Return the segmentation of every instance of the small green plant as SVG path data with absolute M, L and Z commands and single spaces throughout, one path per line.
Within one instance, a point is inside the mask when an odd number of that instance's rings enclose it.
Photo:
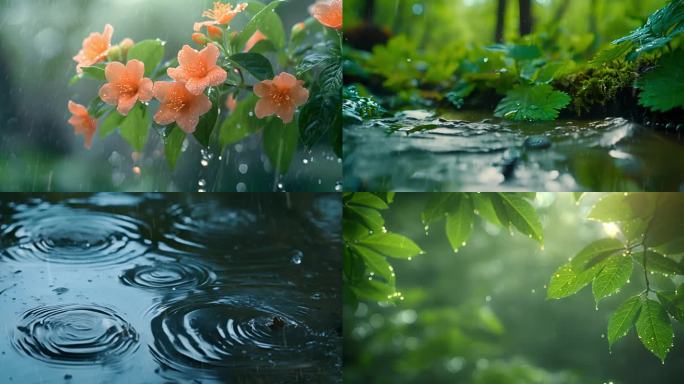
M 656 111 L 666 112 L 678 107 L 684 108 L 684 49 L 678 49 L 661 58 L 655 69 L 647 73 L 637 81 L 636 85 L 642 91 L 639 95 L 639 103 L 644 106 Z

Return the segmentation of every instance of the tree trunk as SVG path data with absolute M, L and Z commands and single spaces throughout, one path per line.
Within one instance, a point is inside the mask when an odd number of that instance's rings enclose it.
M 599 32 L 598 23 L 598 10 L 599 4 L 598 0 L 591 0 L 590 12 L 589 23 L 589 27 L 590 31 L 594 36 L 594 41 L 590 48 L 590 52 L 594 52 L 600 47 L 601 43 L 601 37 Z
M 555 13 L 554 18 L 554 19 L 550 21 L 553 23 L 559 23 L 564 16 L 570 4 L 570 0 L 562 0 L 561 4 L 560 4 Z
M 506 10 L 507 0 L 498 0 L 497 14 L 495 35 L 494 39 L 496 43 L 503 43 L 504 39 L 505 23 L 506 14 Z
M 519 0 L 520 16 L 520 21 L 519 28 L 520 36 L 524 36 L 532 33 L 533 27 L 532 2 L 532 0 Z
M 373 21 L 375 10 L 375 0 L 366 0 L 365 2 L 364 19 L 368 24 L 371 24 Z

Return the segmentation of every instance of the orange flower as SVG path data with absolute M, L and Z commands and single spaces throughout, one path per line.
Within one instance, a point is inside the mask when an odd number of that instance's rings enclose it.
M 176 82 L 156 82 L 154 85 L 154 97 L 158 99 L 161 103 L 160 108 L 154 117 L 154 121 L 161 125 L 168 125 L 174 122 L 186 133 L 194 133 L 199 122 L 199 118 L 211 110 L 212 106 L 211 102 L 205 94 L 195 95 L 189 92 L 186 88 L 185 84 Z
M 82 74 L 82 67 L 86 67 L 91 66 L 105 59 L 111 46 L 111 40 L 114 30 L 110 24 L 106 24 L 103 34 L 97 33 L 91 33 L 83 42 L 81 51 L 73 58 L 77 63 L 77 73 Z
M 208 21 L 195 23 L 194 27 L 194 31 L 197 32 L 204 26 L 223 25 L 228 25 L 235 16 L 246 9 L 248 5 L 247 3 L 242 3 L 235 6 L 235 8 L 230 4 L 226 4 L 219 2 L 214 2 L 214 8 L 206 11 L 201 15 L 212 20 Z
M 74 127 L 75 133 L 84 135 L 85 141 L 85 148 L 90 149 L 92 146 L 93 137 L 97 127 L 97 120 L 90 116 L 86 107 L 69 100 L 68 107 L 73 116 L 67 122 Z
M 309 97 L 309 91 L 303 87 L 304 82 L 296 79 L 293 75 L 283 72 L 272 80 L 266 80 L 259 83 L 254 86 L 254 93 L 261 98 L 256 104 L 255 111 L 257 118 L 261 119 L 267 116 L 276 115 L 286 124 L 292 122 L 296 108 L 306 103 Z
M 340 30 L 343 25 L 343 4 L 342 0 L 319 0 L 316 4 L 312 5 L 309 10 L 312 16 L 318 20 L 322 24 L 328 27 Z
M 108 64 L 105 69 L 105 75 L 108 83 L 103 85 L 99 91 L 99 97 L 106 103 L 112 105 L 117 105 L 117 110 L 121 115 L 126 116 L 135 105 L 138 100 L 145 102 L 150 101 L 153 96 L 153 82 L 148 78 L 144 78 L 144 63 L 138 60 L 131 60 L 125 65 L 119 62 L 113 62 Z
M 248 40 L 245 45 L 244 52 L 248 52 L 259 42 L 264 40 L 268 40 L 268 37 L 259 30 L 257 30 Z
M 227 72 L 222 68 L 216 65 L 216 63 L 220 55 L 219 49 L 213 44 L 209 44 L 207 47 L 198 52 L 186 44 L 178 54 L 178 61 L 180 66 L 176 68 L 169 68 L 167 72 L 170 77 L 176 81 L 184 83 L 188 90 L 195 95 L 201 95 L 207 87 L 219 85 L 225 81 L 227 77 Z
M 199 45 L 206 46 L 210 41 L 207 36 L 202 33 L 193 33 L 191 37 L 192 40 Z

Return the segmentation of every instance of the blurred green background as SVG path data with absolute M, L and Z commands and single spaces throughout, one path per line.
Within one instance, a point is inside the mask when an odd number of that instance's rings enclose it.
M 631 284 L 620 293 L 603 301 L 596 310 L 590 288 L 586 288 L 578 294 L 561 300 L 546 300 L 546 285 L 555 269 L 591 241 L 607 235 L 601 223 L 586 221 L 585 216 L 600 194 L 587 195 L 577 206 L 571 194 L 539 193 L 535 201 L 544 226 L 544 248 L 523 235 L 503 232 L 497 227 L 478 222 L 467 245 L 454 254 L 440 225 L 426 233 L 419 217 L 431 194 L 399 193 L 388 211 L 383 212 L 388 230 L 413 238 L 426 253 L 410 261 L 393 259 L 398 288 L 406 299 L 395 304 L 362 303 L 356 308 L 344 307 L 344 345 L 345 383 L 415 383 L 538 384 L 597 383 L 607 384 L 680 383 L 684 373 L 684 351 L 682 326 L 675 323 L 675 344 L 664 365 L 641 345 L 634 331 L 614 345 L 611 354 L 605 335 L 609 316 L 624 299 L 643 289 L 641 271 L 635 269 Z M 654 275 L 655 284 L 673 289 L 671 280 Z
M 366 23 L 376 24 L 384 28 L 387 32 L 395 35 L 406 34 L 411 39 L 427 47 L 439 49 L 447 45 L 470 43 L 488 44 L 494 41 L 499 0 L 345 0 L 345 32 L 353 32 Z M 642 25 L 648 15 L 665 4 L 664 0 L 528 0 L 531 6 L 532 20 L 532 31 L 538 33 L 550 33 L 557 28 L 568 38 L 567 44 L 592 42 L 592 32 L 597 35 L 596 45 L 607 43 Z M 518 0 L 506 0 L 506 9 L 503 38 L 507 41 L 514 40 L 519 34 L 519 23 L 520 9 Z
M 204 179 L 217 190 L 238 191 L 304 190 L 315 191 L 333 191 L 341 177 L 341 165 L 327 144 L 306 152 L 302 149 L 296 156 L 290 172 L 282 178 L 274 174 L 262 150 L 260 137 L 252 137 L 219 153 L 216 148 L 206 167 L 201 164 L 210 156 L 203 156 L 197 143 L 191 140 L 174 173 L 170 172 L 163 157 L 163 147 L 159 136 L 153 131 L 142 163 L 135 164 L 131 158 L 131 148 L 117 135 L 109 136 L 103 141 L 96 139 L 91 151 L 84 150 L 82 136 L 75 136 L 68 121 L 67 101 L 71 99 L 85 105 L 97 94 L 98 84 L 88 79 L 70 88 L 67 83 L 75 73 L 75 63 L 71 58 L 80 50 L 82 41 L 91 32 L 101 32 L 106 22 L 115 26 L 113 45 L 128 37 L 136 41 L 159 38 L 167 42 L 165 59 L 170 59 L 181 46 L 190 42 L 193 23 L 201 20 L 202 11 L 211 7 L 212 1 L 165 0 L 1 0 L 0 5 L 0 190 L 19 191 L 86 191 L 141 190 L 148 191 L 199 190 Z M 309 17 L 307 8 L 314 0 L 292 0 L 278 8 L 288 33 L 293 25 Z M 246 21 L 245 16 L 238 16 L 232 25 L 239 30 Z M 142 167 L 142 175 L 138 176 L 132 171 L 135 165 Z

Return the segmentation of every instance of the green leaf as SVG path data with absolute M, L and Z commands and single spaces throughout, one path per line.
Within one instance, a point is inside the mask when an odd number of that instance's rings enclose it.
M 448 204 L 455 195 L 451 193 L 437 193 L 430 196 L 430 199 L 427 204 L 425 208 L 421 214 L 422 222 L 427 226 L 434 221 L 438 220 L 445 217 L 448 208 Z
M 358 244 L 369 248 L 389 257 L 407 259 L 423 253 L 422 249 L 410 239 L 401 235 L 393 233 L 376 233 L 365 238 L 359 241 Z
M 533 45 L 519 45 L 513 44 L 507 45 L 501 44 L 498 44 L 487 47 L 488 50 L 496 52 L 502 52 L 512 59 L 519 61 L 526 61 L 535 59 L 541 57 L 543 53 L 540 47 Z
M 675 292 L 657 292 L 657 295 L 660 301 L 666 309 L 669 314 L 674 318 L 681 323 L 684 323 L 684 285 L 680 285 Z
M 338 60 L 322 70 L 317 81 L 311 91 L 312 97 L 306 105 L 301 109 L 299 117 L 299 126 L 301 138 L 307 147 L 311 147 L 315 144 L 330 130 L 337 132 L 341 132 L 342 128 L 342 68 L 341 61 Z
M 96 80 L 105 81 L 106 79 L 104 67 L 103 65 L 94 65 L 96 66 L 82 67 L 82 68 L 84 75 L 88 75 L 87 76 Z
M 672 347 L 673 333 L 672 326 L 668 314 L 660 303 L 654 300 L 644 298 L 641 303 L 641 310 L 636 325 L 637 332 L 643 345 L 663 362 L 671 347 Z
M 160 40 L 145 40 L 137 43 L 128 50 L 128 61 L 135 59 L 144 63 L 145 67 L 145 75 L 147 76 L 151 75 L 156 68 L 163 59 L 164 55 L 164 43 Z
M 352 249 L 362 257 L 366 265 L 366 271 L 381 277 L 391 285 L 395 285 L 395 276 L 393 268 L 389 263 L 384 256 L 368 248 L 362 247 L 356 247 L 352 246 Z
M 684 275 L 684 266 L 680 263 L 659 253 L 652 250 L 648 250 L 646 254 L 646 268 L 648 271 L 657 272 L 669 275 Z M 642 258 L 638 257 L 639 262 L 643 262 Z
M 454 251 L 457 252 L 459 248 L 466 245 L 466 242 L 470 235 L 473 227 L 474 216 L 472 204 L 471 200 L 464 195 L 458 197 L 457 204 L 453 205 L 447 214 L 445 230 L 446 230 L 447 237 Z
M 575 200 L 575 202 L 579 202 L 584 195 L 584 193 L 582 192 L 573 192 L 573 196 Z
M 599 65 L 614 61 L 619 59 L 623 59 L 628 53 L 632 51 L 634 47 L 632 43 L 623 43 L 621 44 L 613 45 L 609 47 L 598 52 L 595 56 L 590 62 L 590 64 L 595 65 Z
M 532 86 L 524 85 L 517 86 L 508 92 L 506 96 L 498 105 L 495 111 L 496 116 L 514 120 L 523 120 L 534 121 L 553 120 L 557 118 L 560 110 L 566 107 L 570 103 L 570 98 L 567 94 L 554 90 L 549 84 L 540 84 Z
M 352 204 L 365 206 L 381 210 L 387 209 L 390 207 L 383 200 L 374 194 L 369 192 L 358 192 L 353 194 L 351 198 L 348 200 L 348 204 Z
M 254 94 L 250 94 L 248 97 L 238 102 L 236 108 L 224 122 L 221 126 L 220 137 L 221 142 L 224 147 L 238 142 L 242 140 L 246 137 L 258 131 L 265 126 L 265 122 L 256 118 L 254 113 L 254 109 L 258 99 Z
M 371 231 L 382 231 L 385 222 L 380 212 L 374 209 L 360 206 L 346 206 L 345 209 L 345 215 L 349 216 L 350 218 L 354 218 L 354 215 L 359 220 Z
M 645 25 L 635 30 L 626 36 L 614 41 L 613 44 L 620 44 L 625 42 L 629 42 L 636 45 L 636 54 L 638 54 L 665 47 L 674 37 L 684 31 L 684 3 L 680 0 L 675 0 L 669 2 L 662 8 L 650 15 Z
M 372 279 L 371 280 L 365 279 L 354 285 L 352 287 L 353 292 L 360 297 L 370 300 L 379 301 L 389 301 L 395 292 L 395 288 L 389 284 L 378 280 Z
M 137 151 L 142 151 L 147 140 L 149 128 L 149 120 L 147 114 L 147 109 L 140 104 L 138 104 L 130 111 L 128 115 L 123 121 L 120 126 L 120 135 Z
M 220 112 L 217 103 L 213 103 L 211 110 L 207 113 L 201 116 L 199 122 L 195 131 L 193 134 L 199 143 L 206 148 L 210 146 L 210 140 Z
M 592 209 L 589 214 L 588 218 L 603 222 L 617 222 L 631 219 L 633 216 L 630 207 L 626 202 L 625 197 L 623 193 L 611 193 L 601 198 Z
M 478 215 L 491 223 L 495 225 L 501 226 L 503 225 L 499 219 L 493 206 L 490 193 L 478 193 L 473 195 L 473 199 L 475 210 L 477 211 Z
M 601 299 L 613 294 L 625 285 L 628 281 L 632 273 L 633 265 L 631 257 L 620 255 L 613 255 L 606 260 L 603 267 L 595 277 L 592 284 L 592 291 L 597 304 Z
M 566 263 L 557 269 L 552 276 L 547 289 L 547 298 L 554 299 L 558 299 L 573 295 L 589 284 L 600 270 L 602 266 L 600 263 L 586 270 L 580 270 L 572 265 L 572 263 Z
M 346 209 L 343 214 L 344 218 L 342 221 L 343 233 L 343 237 L 344 241 L 349 242 L 355 242 L 371 235 L 370 230 L 355 217 Z
M 247 41 L 251 38 L 254 33 L 258 30 L 268 37 L 269 41 L 276 47 L 280 49 L 284 46 L 285 38 L 285 33 L 282 21 L 275 11 L 276 8 L 286 2 L 283 0 L 276 0 L 265 6 L 261 3 L 257 1 L 247 1 L 248 5 L 246 12 L 253 15 L 252 19 L 246 24 L 236 41 L 237 52 L 242 52 Z
M 636 320 L 641 308 L 641 300 L 640 296 L 634 296 L 623 303 L 612 315 L 608 324 L 607 338 L 610 346 L 612 346 L 616 341 L 625 336 L 626 336 Z
M 116 110 L 112 110 L 110 114 L 104 119 L 103 123 L 99 126 L 100 137 L 104 138 L 111 134 L 118 128 L 125 118 L 125 117 L 118 114 Z
M 180 128 L 173 124 L 170 130 L 164 138 L 165 148 L 164 146 L 165 156 L 168 164 L 171 170 L 174 170 L 176 166 L 178 158 L 180 157 L 183 143 L 186 137 L 186 135 Z
M 680 48 L 662 57 L 658 63 L 656 68 L 642 76 L 637 82 L 637 87 L 642 90 L 639 95 L 639 104 L 655 111 L 666 112 L 676 108 L 684 108 L 684 65 L 684 49 Z
M 269 122 L 264 129 L 263 138 L 263 142 L 264 150 L 276 172 L 282 174 L 286 174 L 291 165 L 299 143 L 299 133 L 296 121 L 285 125 L 280 119 L 271 118 Z
M 249 52 L 247 53 L 238 53 L 231 56 L 230 59 L 253 75 L 256 79 L 261 81 L 266 80 L 272 80 L 275 76 L 271 63 L 264 55 L 257 53 Z
M 536 240 L 541 243 L 543 240 L 543 234 L 540 220 L 533 206 L 526 200 L 517 193 L 500 193 L 499 195 L 506 206 L 506 209 L 508 221 L 511 224 L 522 233 Z
M 613 238 L 603 238 L 605 239 L 600 239 L 593 242 L 584 247 L 577 255 L 572 258 L 570 262 L 577 270 L 581 271 L 592 267 L 602 261 L 607 257 L 616 253 L 625 251 L 625 245 L 617 239 Z

